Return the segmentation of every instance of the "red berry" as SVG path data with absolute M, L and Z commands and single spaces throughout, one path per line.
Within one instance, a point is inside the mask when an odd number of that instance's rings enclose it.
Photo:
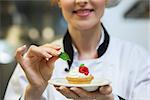
M 88 75 L 88 72 L 83 73 L 86 75 Z
M 90 74 L 89 73 L 89 71 L 87 67 L 85 66 L 81 66 L 80 65 L 79 70 L 80 73 L 84 73 L 86 75 Z

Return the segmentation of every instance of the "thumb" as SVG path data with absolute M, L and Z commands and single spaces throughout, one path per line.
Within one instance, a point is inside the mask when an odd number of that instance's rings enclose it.
M 53 63 L 54 65 L 54 62 L 60 57 L 54 56 L 52 58 L 47 61 L 47 63 L 50 67 Z
M 24 46 L 17 48 L 15 57 L 18 62 L 22 65 L 23 61 L 23 55 L 25 52 L 27 48 L 25 44 Z
M 112 93 L 112 87 L 110 85 L 106 85 L 99 88 L 99 90 L 100 94 L 104 95 L 108 95 Z

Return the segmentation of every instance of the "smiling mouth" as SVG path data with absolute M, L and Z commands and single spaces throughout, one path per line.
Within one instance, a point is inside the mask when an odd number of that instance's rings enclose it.
M 73 13 L 85 13 L 94 11 L 94 9 L 81 9 L 77 10 L 74 10 Z
M 80 9 L 78 10 L 74 10 L 73 13 L 80 17 L 88 17 L 91 13 L 92 11 L 93 13 L 94 9 Z

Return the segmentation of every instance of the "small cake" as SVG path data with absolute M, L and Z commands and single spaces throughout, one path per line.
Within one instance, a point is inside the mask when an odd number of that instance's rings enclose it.
M 83 65 L 85 64 L 82 64 L 78 67 L 70 70 L 66 78 L 70 84 L 90 84 L 94 77 L 89 73 L 89 69 L 85 66 Z

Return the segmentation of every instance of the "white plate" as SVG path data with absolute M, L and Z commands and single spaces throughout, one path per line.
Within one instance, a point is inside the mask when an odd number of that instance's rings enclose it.
M 96 90 L 99 86 L 109 85 L 111 82 L 105 79 L 94 80 L 89 84 L 72 84 L 68 83 L 68 81 L 64 78 L 55 78 L 57 79 L 53 79 L 49 80 L 49 83 L 53 85 L 63 86 L 70 87 L 79 87 L 84 89 L 88 91 L 92 91 Z

